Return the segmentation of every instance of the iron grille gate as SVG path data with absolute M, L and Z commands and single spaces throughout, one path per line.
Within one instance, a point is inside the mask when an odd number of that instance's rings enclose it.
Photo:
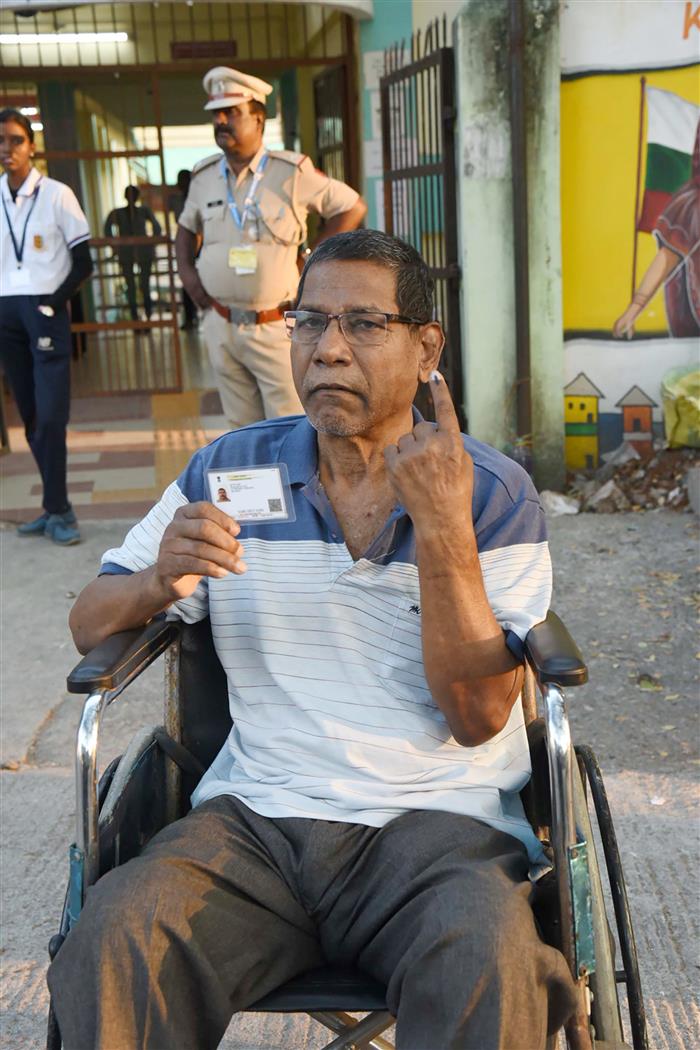
M 385 73 L 380 82 L 384 193 L 384 218 L 386 231 L 407 241 L 421 253 L 435 282 L 436 315 L 446 331 L 446 344 L 441 367 L 453 397 L 462 428 L 466 428 L 463 405 L 463 381 L 460 322 L 460 271 L 458 259 L 454 126 L 455 117 L 454 50 L 446 46 L 447 26 L 445 17 L 431 24 L 425 34 L 422 55 L 420 30 L 412 36 L 409 60 L 405 60 L 404 42 L 385 51 Z M 419 408 L 432 414 L 420 391 Z
M 350 145 L 348 136 L 346 70 L 342 65 L 330 68 L 314 78 L 313 83 L 316 123 L 316 137 L 317 165 L 321 171 L 340 181 L 348 181 L 350 164 L 348 154 Z

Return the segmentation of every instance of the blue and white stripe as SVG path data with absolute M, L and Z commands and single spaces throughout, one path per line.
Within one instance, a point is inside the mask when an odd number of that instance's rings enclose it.
M 145 519 L 133 528 L 120 548 L 105 553 L 102 572 L 138 571 L 155 562 L 161 536 L 179 505 L 204 498 L 207 469 L 286 461 L 297 513 L 295 523 L 245 527 L 241 533 L 248 570 L 244 575 L 202 581 L 193 595 L 171 607 L 170 614 L 192 622 L 210 614 L 216 649 L 227 674 L 233 730 L 194 793 L 193 805 L 226 792 L 235 795 L 263 816 L 307 816 L 379 826 L 410 809 L 435 809 L 469 814 L 525 841 L 535 867 L 542 861 L 541 848 L 524 817 L 518 793 L 530 776 L 530 761 L 521 705 L 517 702 L 503 731 L 483 745 L 468 749 L 456 743 L 428 688 L 422 662 L 419 580 L 410 518 L 399 508 L 366 557 L 353 562 L 316 480 L 315 435 L 306 419 L 262 423 L 230 434 L 200 451 Z M 464 440 L 475 463 L 474 517 L 486 594 L 513 648 L 546 613 L 551 595 L 551 568 L 541 509 L 528 477 L 513 462 L 468 438 Z

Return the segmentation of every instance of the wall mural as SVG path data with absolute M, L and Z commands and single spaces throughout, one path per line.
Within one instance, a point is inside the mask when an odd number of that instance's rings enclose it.
M 643 5 L 616 0 L 594 6 L 583 0 L 566 0 L 561 21 L 562 61 L 561 122 L 562 154 L 562 237 L 565 356 L 564 401 L 567 467 L 574 470 L 596 469 L 603 454 L 627 439 L 642 455 L 651 453 L 653 438 L 663 435 L 662 377 L 672 369 L 700 368 L 700 4 L 675 0 L 651 0 Z

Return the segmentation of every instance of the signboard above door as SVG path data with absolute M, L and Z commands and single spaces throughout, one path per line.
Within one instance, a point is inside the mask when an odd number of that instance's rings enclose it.
M 238 48 L 235 40 L 206 40 L 202 41 L 171 41 L 170 46 L 172 60 L 183 59 L 217 59 L 222 58 L 231 59 L 237 56 Z

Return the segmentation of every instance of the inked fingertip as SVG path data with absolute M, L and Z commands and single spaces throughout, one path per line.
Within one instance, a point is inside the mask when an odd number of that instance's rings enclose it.
M 439 384 L 442 378 L 440 373 L 436 370 L 432 370 L 429 377 L 431 382 L 436 383 L 434 384 Z

